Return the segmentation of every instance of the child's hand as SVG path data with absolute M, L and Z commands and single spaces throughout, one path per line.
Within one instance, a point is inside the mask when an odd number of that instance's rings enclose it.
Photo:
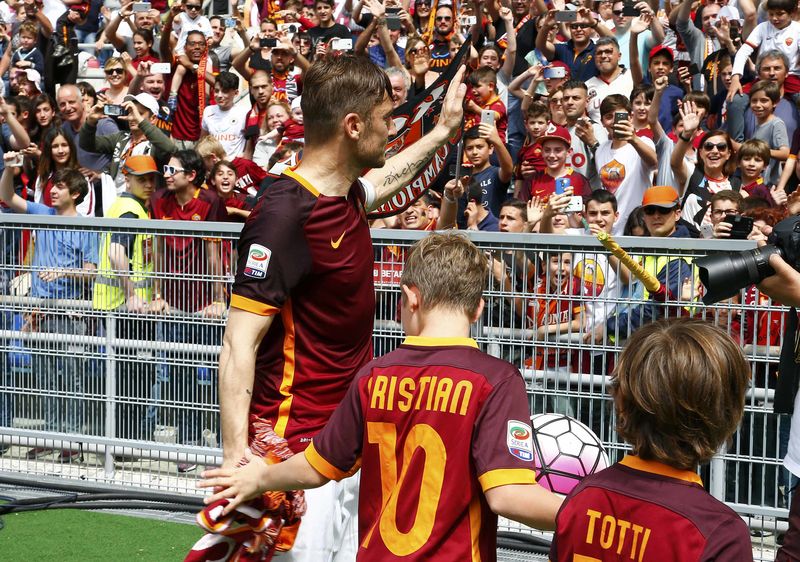
M 666 89 L 669 84 L 669 78 L 666 76 L 662 76 L 655 79 L 654 87 L 657 92 L 662 92 Z
M 250 450 L 246 448 L 245 455 L 248 464 L 231 469 L 216 469 L 205 471 L 200 475 L 205 479 L 198 483 L 199 488 L 221 488 L 221 490 L 211 496 L 204 499 L 204 503 L 207 505 L 226 498 L 230 499 L 230 503 L 223 509 L 223 516 L 228 514 L 242 504 L 261 495 L 267 488 L 269 467 L 261 457 L 255 457 Z
M 545 204 L 544 203 L 544 199 L 537 196 L 535 196 L 527 202 L 527 221 L 531 227 L 540 222 L 543 216 Z
M 502 144 L 499 134 L 495 125 L 487 123 L 479 123 L 479 134 L 480 138 L 486 139 L 492 145 Z
M 773 200 L 777 205 L 781 206 L 786 205 L 788 198 L 785 189 L 780 188 L 777 186 L 773 186 L 770 190 L 770 194 Z

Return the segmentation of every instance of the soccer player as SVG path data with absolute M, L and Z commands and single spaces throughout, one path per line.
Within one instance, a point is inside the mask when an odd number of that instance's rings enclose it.
M 463 99 L 466 92 L 462 68 L 449 86 L 437 125 L 429 134 L 385 162 L 385 150 L 392 121 L 391 85 L 384 72 L 366 59 L 342 55 L 318 61 L 308 70 L 302 104 L 306 131 L 304 155 L 301 164 L 272 184 L 244 227 L 239 245 L 239 261 L 231 299 L 231 308 L 220 359 L 220 396 L 224 467 L 231 468 L 243 457 L 247 445 L 249 413 L 269 420 L 295 453 L 301 453 L 334 412 L 358 370 L 372 358 L 372 335 L 375 301 L 373 282 L 373 252 L 366 214 L 384 203 L 409 182 L 461 125 Z M 356 545 L 354 521 L 348 515 L 355 512 L 357 484 L 332 483 L 306 495 L 309 508 L 287 560 L 326 561 Z M 360 179 L 364 168 L 373 170 Z
M 303 452 L 283 463 L 269 466 L 259 457 L 240 468 L 208 470 L 203 487 L 219 486 L 223 489 L 205 502 L 231 498 L 227 511 L 266 490 L 310 488 L 347 477 L 362 464 L 358 560 L 495 560 L 497 513 L 536 527 L 550 528 L 561 500 L 535 483 L 529 409 L 524 383 L 519 371 L 509 363 L 482 353 L 469 335 L 470 325 L 481 316 L 484 305 L 482 295 L 488 274 L 487 259 L 467 238 L 453 234 L 432 234 L 413 245 L 402 275 L 402 325 L 408 337 L 398 349 L 369 363 L 357 375 L 346 396 L 326 426 Z
M 704 321 L 688 319 L 674 319 L 649 324 L 633 334 L 619 359 L 611 388 L 619 434 L 634 448 L 632 453 L 610 467 L 583 479 L 567 498 L 559 511 L 550 557 L 553 562 L 581 560 L 613 561 L 627 559 L 643 561 L 676 562 L 719 560 L 752 561 L 751 541 L 747 526 L 735 512 L 706 492 L 696 471 L 698 465 L 709 460 L 738 427 L 744 408 L 744 396 L 749 384 L 750 368 L 739 346 L 722 330 Z

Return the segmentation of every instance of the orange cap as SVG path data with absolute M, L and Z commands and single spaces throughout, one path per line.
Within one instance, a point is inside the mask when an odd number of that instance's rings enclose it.
M 131 156 L 126 159 L 122 169 L 123 173 L 136 176 L 149 174 L 153 173 L 158 174 L 159 172 L 155 161 L 150 155 L 137 155 L 135 156 Z
M 653 186 L 645 191 L 642 202 L 642 206 L 646 206 L 653 205 L 661 207 L 668 208 L 679 206 L 679 194 L 672 186 Z

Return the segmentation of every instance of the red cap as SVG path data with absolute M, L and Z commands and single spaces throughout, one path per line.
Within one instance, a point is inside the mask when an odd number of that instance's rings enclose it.
M 642 206 L 650 206 L 652 205 L 667 208 L 672 208 L 679 205 L 679 194 L 672 186 L 653 186 L 645 191 L 642 202 Z
M 648 60 L 652 59 L 655 56 L 663 52 L 667 54 L 670 60 L 674 62 L 674 52 L 672 48 L 660 44 L 653 47 L 650 51 Z
M 84 16 L 87 15 L 90 9 L 90 3 L 80 3 L 76 4 L 68 5 L 68 10 L 75 11 L 80 13 Z
M 549 140 L 559 140 L 565 143 L 569 148 L 571 145 L 571 136 L 568 130 L 564 127 L 553 123 L 549 123 L 545 133 L 536 139 L 536 144 L 540 145 Z

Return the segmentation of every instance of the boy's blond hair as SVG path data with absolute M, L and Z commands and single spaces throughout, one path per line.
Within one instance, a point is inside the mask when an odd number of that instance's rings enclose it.
M 214 155 L 221 159 L 227 159 L 227 155 L 225 150 L 221 143 L 217 139 L 210 135 L 208 135 L 198 140 L 195 146 L 195 150 L 202 158 L 206 158 L 207 156 Z
M 401 280 L 401 284 L 417 288 L 420 293 L 422 306 L 428 310 L 438 307 L 462 312 L 472 318 L 479 308 L 488 275 L 488 262 L 483 253 L 465 236 L 454 233 L 433 233 L 414 244 L 407 258 Z

